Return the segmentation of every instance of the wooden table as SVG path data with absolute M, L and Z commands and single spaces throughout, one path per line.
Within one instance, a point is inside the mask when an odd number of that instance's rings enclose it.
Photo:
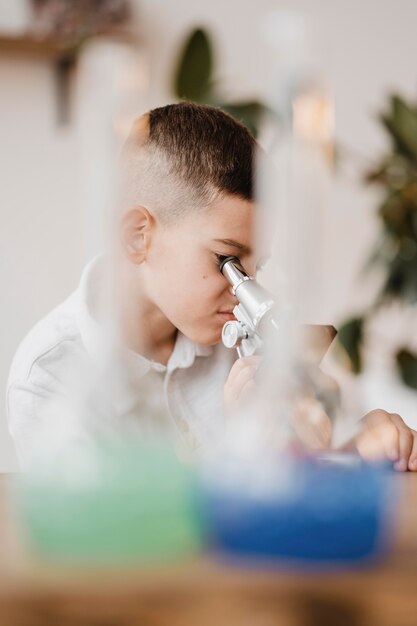
M 0 626 L 257 626 L 417 626 L 417 474 L 404 474 L 393 477 L 403 489 L 393 550 L 381 563 L 342 572 L 296 572 L 246 568 L 222 564 L 205 556 L 185 564 L 162 567 L 105 571 L 59 568 L 37 562 L 25 555 L 11 527 L 6 498 L 7 475 L 0 478 Z

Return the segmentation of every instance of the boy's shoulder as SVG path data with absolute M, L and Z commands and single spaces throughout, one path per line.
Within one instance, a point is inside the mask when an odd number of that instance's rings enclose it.
M 81 345 L 81 334 L 78 326 L 77 311 L 77 292 L 74 292 L 63 302 L 52 310 L 33 327 L 19 345 L 12 362 L 8 382 L 8 388 L 17 381 L 21 382 L 28 381 L 35 367 L 41 364 L 53 363 L 61 359 L 64 353 L 72 352 L 74 350 L 78 351 Z

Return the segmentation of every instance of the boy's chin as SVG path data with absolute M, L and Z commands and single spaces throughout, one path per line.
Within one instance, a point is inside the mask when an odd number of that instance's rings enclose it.
M 183 332 L 187 337 L 195 343 L 205 346 L 213 346 L 221 342 L 221 331 L 209 332 L 209 330 L 205 331 L 197 331 Z

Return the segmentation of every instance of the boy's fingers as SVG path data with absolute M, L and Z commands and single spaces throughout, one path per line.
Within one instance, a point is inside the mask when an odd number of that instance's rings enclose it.
M 233 383 L 233 384 L 236 389 L 238 395 L 240 395 L 244 387 L 249 381 L 253 380 L 256 370 L 257 365 L 253 364 L 247 364 L 244 368 L 240 370 Z
M 256 388 L 256 384 L 253 379 L 248 380 L 242 388 L 239 397 L 239 401 L 245 400 L 245 399 L 249 397 L 255 392 Z
M 406 431 L 401 429 L 399 432 L 399 459 L 394 464 L 394 468 L 399 471 L 406 471 L 407 469 L 409 460 L 413 445 L 413 437 L 410 431 Z
M 402 419 L 398 414 L 391 414 L 390 417 L 391 421 L 397 429 L 399 442 L 399 455 L 398 460 L 394 463 L 394 468 L 399 471 L 405 471 L 407 470 L 414 442 L 413 432 L 406 425 Z
M 233 365 L 230 371 L 228 379 L 228 383 L 233 384 L 239 375 L 243 369 L 250 367 L 254 368 L 260 365 L 261 357 L 257 355 L 251 355 L 253 356 L 239 358 Z
M 390 421 L 381 424 L 375 428 L 377 437 L 381 443 L 383 450 L 385 456 L 392 461 L 398 461 L 400 454 L 400 450 L 399 429 Z
M 356 439 L 355 442 L 355 446 L 361 457 L 368 460 L 374 460 L 378 459 L 381 455 L 381 444 L 370 430 L 362 432 Z
M 385 456 L 394 462 L 394 468 L 398 471 L 405 471 L 409 469 L 417 472 L 417 432 L 412 430 L 406 425 L 401 416 L 395 413 L 388 413 L 380 408 L 367 414 L 364 421 L 365 429 L 356 439 L 356 446 L 360 454 L 366 458 L 371 459 L 381 458 L 382 451 Z
M 382 409 L 374 409 L 366 414 L 363 421 L 367 427 L 371 427 L 376 426 L 386 421 L 390 421 L 390 414 L 386 411 Z
M 394 425 L 389 422 L 375 426 L 369 426 L 356 438 L 356 447 L 361 456 L 369 460 L 378 460 L 387 457 L 394 461 L 398 458 L 398 432 Z
M 417 435 L 416 431 L 412 431 L 413 437 L 413 445 L 411 453 L 408 464 L 408 469 L 411 471 L 417 471 Z
M 237 360 L 230 371 L 229 376 L 224 388 L 224 404 L 226 413 L 232 413 L 237 410 L 238 404 L 241 400 L 243 391 L 249 383 L 255 384 L 253 380 L 256 371 L 261 361 L 261 357 L 257 355 L 255 355 L 248 357 L 243 357 Z
M 400 428 L 410 430 L 405 423 L 399 414 L 394 413 L 390 413 L 389 416 L 390 419 L 395 426 L 400 429 Z

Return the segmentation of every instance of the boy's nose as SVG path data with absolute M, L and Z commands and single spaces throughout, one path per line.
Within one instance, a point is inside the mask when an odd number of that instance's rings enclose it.
M 256 276 L 257 270 L 257 264 L 255 259 L 251 258 L 246 264 L 245 266 L 246 272 L 247 272 L 249 276 L 254 277 Z
M 250 276 L 256 276 L 257 266 L 256 260 L 252 254 L 251 256 L 247 256 L 241 260 L 242 266 L 246 273 Z

